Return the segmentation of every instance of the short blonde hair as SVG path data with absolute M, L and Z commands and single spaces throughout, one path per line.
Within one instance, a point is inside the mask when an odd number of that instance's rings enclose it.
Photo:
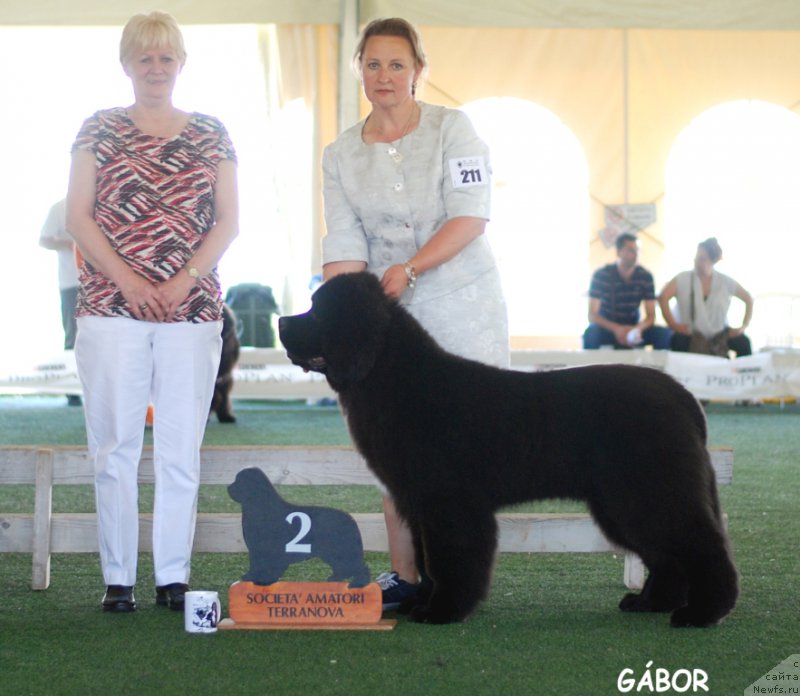
M 148 14 L 138 14 L 131 17 L 124 27 L 120 44 L 120 62 L 124 66 L 131 61 L 136 53 L 147 50 L 169 48 L 175 52 L 181 65 L 185 64 L 187 56 L 182 35 L 176 20 L 172 15 L 164 12 L 155 11 Z

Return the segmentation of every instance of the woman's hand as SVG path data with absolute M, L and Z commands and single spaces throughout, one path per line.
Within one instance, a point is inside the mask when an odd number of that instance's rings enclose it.
M 395 264 L 387 269 L 381 281 L 385 293 L 390 297 L 395 299 L 399 298 L 408 287 L 408 276 L 403 265 L 399 264 Z
M 691 335 L 692 332 L 690 327 L 688 324 L 680 323 L 676 323 L 671 327 L 675 333 L 686 335 Z
M 164 303 L 165 315 L 165 320 L 170 321 L 174 318 L 180 306 L 186 299 L 197 281 L 183 269 L 167 280 L 161 283 L 157 286 Z
M 131 272 L 125 283 L 119 286 L 122 294 L 129 306 L 134 317 L 140 320 L 160 322 L 164 321 L 167 316 L 167 306 L 166 301 L 160 289 L 145 278 L 135 273 Z

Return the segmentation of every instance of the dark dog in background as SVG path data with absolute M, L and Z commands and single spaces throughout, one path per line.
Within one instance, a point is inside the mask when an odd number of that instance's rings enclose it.
M 611 542 L 640 556 L 650 572 L 641 594 L 627 594 L 619 607 L 630 612 L 671 612 L 672 626 L 707 626 L 720 622 L 734 607 L 738 594 L 738 575 L 731 556 L 708 450 L 705 414 L 695 398 L 675 380 L 656 369 L 621 365 L 603 365 L 530 373 L 495 368 L 446 353 L 404 308 L 385 295 L 377 278 L 367 272 L 335 276 L 315 291 L 309 313 L 280 319 L 280 337 L 293 363 L 324 374 L 339 396 L 354 443 L 393 498 L 397 509 L 410 528 L 423 584 L 412 605 L 407 607 L 413 621 L 436 623 L 459 622 L 471 614 L 488 592 L 497 546 L 496 511 L 504 506 L 547 498 L 568 498 L 586 501 L 594 519 Z
M 210 412 L 215 412 L 220 423 L 235 423 L 236 419 L 233 413 L 230 395 L 233 387 L 233 371 L 240 354 L 240 340 L 238 335 L 236 318 L 232 310 L 227 304 L 223 304 L 223 325 L 221 334 L 223 342 L 220 363 L 211 404 Z

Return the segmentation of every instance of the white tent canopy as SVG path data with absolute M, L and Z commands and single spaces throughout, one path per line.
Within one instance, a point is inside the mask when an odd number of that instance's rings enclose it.
M 792 0 L 707 0 L 701 3 L 691 0 L 579 0 L 547 2 L 543 0 L 495 0 L 490 3 L 464 3 L 460 0 L 363 0 L 358 3 L 358 16 L 363 19 L 382 16 L 403 16 L 420 25 L 461 27 L 624 28 L 757 30 L 800 30 L 800 6 Z M 182 23 L 258 23 L 337 24 L 342 16 L 342 1 L 334 0 L 232 0 L 222 3 L 211 0 L 162 0 L 158 7 L 174 14 Z M 74 0 L 68 3 L 40 0 L 5 0 L 0 6 L 0 25 L 121 25 L 134 13 L 143 9 L 141 3 L 130 0 Z

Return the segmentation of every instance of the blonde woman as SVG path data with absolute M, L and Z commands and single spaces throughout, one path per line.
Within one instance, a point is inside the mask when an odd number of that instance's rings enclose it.
M 135 610 L 138 539 L 137 473 L 148 403 L 154 403 L 154 452 L 155 484 L 153 547 L 157 604 L 182 611 L 189 580 L 200 468 L 200 450 L 221 351 L 222 300 L 216 265 L 239 230 L 235 152 L 224 126 L 214 117 L 178 110 L 172 103 L 173 88 L 187 57 L 180 29 L 172 16 L 157 12 L 132 17 L 124 28 L 120 46 L 120 64 L 132 83 L 134 101 L 130 106 L 99 111 L 85 121 L 74 143 L 67 206 L 67 225 L 84 259 L 80 272 L 76 358 L 84 395 L 88 448 L 94 463 L 100 558 L 106 589 L 102 602 L 103 611 L 128 612 Z

